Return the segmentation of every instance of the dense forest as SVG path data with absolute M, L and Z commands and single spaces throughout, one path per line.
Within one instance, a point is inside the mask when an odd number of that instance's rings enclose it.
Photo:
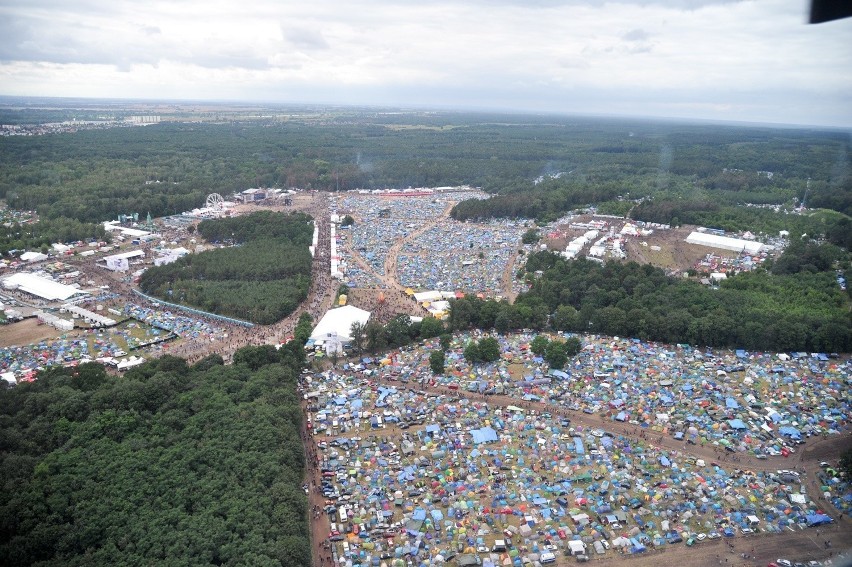
M 706 287 L 694 281 L 670 277 L 663 270 L 647 265 L 610 263 L 605 266 L 588 260 L 567 260 L 548 252 L 533 253 L 528 259 L 523 275 L 531 284 L 529 291 L 519 295 L 514 304 L 468 296 L 452 301 L 446 330 L 492 329 L 504 333 L 522 328 L 624 336 L 663 342 L 769 351 L 848 352 L 852 349 L 852 318 L 849 293 L 838 286 L 835 265 L 849 263 L 849 253 L 832 245 L 803 239 L 791 244 L 782 256 L 766 270 L 732 276 L 717 288 Z M 445 332 L 442 323 L 436 329 L 428 318 L 423 323 L 429 322 L 429 337 Z M 375 334 L 381 347 L 389 343 L 379 334 Z
M 807 269 L 785 269 L 776 275 L 762 271 L 740 274 L 723 281 L 718 290 L 703 286 L 694 281 L 669 277 L 661 270 L 647 265 L 610 263 L 605 266 L 585 260 L 567 261 L 547 252 L 530 256 L 526 270 L 543 272 L 534 280 L 530 291 L 518 297 L 516 303 L 534 310 L 543 307 L 553 315 L 556 329 L 635 337 L 666 342 L 777 351 L 803 350 L 848 352 L 852 347 L 852 330 L 848 294 L 839 288 L 833 271 L 820 271 L 807 259 Z M 813 254 L 808 249 L 791 253 Z
M 64 243 L 96 239 L 100 241 L 111 241 L 111 237 L 105 230 L 102 224 L 81 222 L 72 218 L 63 217 L 54 219 L 42 219 L 36 222 L 21 224 L 12 221 L 6 225 L 0 225 L 0 255 L 5 255 L 13 250 L 23 251 L 28 250 L 38 250 L 47 251 L 52 243 Z
M 0 563 L 7 566 L 54 565 L 234 565 L 303 567 L 310 564 L 310 538 L 307 522 L 307 499 L 302 489 L 304 458 L 300 435 L 301 413 L 295 387 L 299 369 L 297 358 L 257 346 L 236 353 L 234 365 L 225 366 L 216 354 L 189 367 L 183 359 L 167 356 L 116 376 L 107 375 L 102 366 L 90 363 L 72 369 L 52 368 L 41 372 L 35 382 L 0 389 L 0 467 L 3 489 L 0 493 Z
M 852 203 L 849 174 L 849 136 L 843 132 L 549 116 L 327 110 L 317 115 L 297 114 L 264 121 L 218 117 L 219 121 L 167 122 L 149 126 L 0 139 L 0 196 L 16 209 L 37 209 L 43 217 L 72 217 L 82 221 L 99 221 L 124 213 L 167 215 L 201 205 L 209 192 L 227 193 L 258 185 L 326 190 L 470 184 L 504 196 L 492 201 L 493 211 L 469 202 L 458 207 L 456 218 L 521 215 L 548 219 L 576 206 L 598 203 L 617 208 L 618 198 L 680 198 L 698 193 L 725 204 L 792 204 L 806 197 L 809 204 L 849 214 Z
M 311 264 L 312 259 L 308 249 L 314 228 L 309 216 L 300 213 L 286 214 L 262 211 L 253 214 L 229 219 L 210 220 L 200 223 L 198 230 L 208 241 L 220 242 L 227 241 L 231 246 L 188 255 L 170 264 L 149 268 L 140 278 L 140 287 L 145 292 L 163 299 L 188 305 L 219 314 L 263 324 L 271 324 L 290 314 L 306 296 L 310 282 Z

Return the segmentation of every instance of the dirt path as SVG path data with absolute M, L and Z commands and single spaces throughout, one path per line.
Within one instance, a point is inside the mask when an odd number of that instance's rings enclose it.
M 512 304 L 518 294 L 513 290 L 514 268 L 518 256 L 518 252 L 516 249 L 511 255 L 505 268 L 501 280 L 501 294 Z
M 448 218 L 453 207 L 454 203 L 450 202 L 445 208 L 441 215 L 430 220 L 425 224 L 420 227 L 403 238 L 399 239 L 392 245 L 387 254 L 384 266 L 387 283 L 394 288 L 402 291 L 406 288 L 401 285 L 397 278 L 397 274 L 398 256 L 403 246 L 408 242 L 417 238 L 432 228 L 440 222 Z

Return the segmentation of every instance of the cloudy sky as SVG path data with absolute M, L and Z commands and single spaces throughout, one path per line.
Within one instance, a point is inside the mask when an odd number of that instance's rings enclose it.
M 12 95 L 264 101 L 544 111 L 591 114 L 676 117 L 852 127 L 852 19 L 807 26 L 807 0 L 361 0 L 0 0 L 0 94 Z

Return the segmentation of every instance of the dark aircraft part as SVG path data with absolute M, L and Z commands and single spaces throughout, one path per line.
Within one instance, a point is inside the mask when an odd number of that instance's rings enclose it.
M 809 23 L 813 24 L 818 23 L 822 23 L 852 16 L 852 0 L 812 0 Z

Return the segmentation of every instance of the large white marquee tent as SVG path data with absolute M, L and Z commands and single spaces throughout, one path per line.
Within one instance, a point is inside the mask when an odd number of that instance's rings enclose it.
M 759 242 L 751 241 L 695 231 L 693 231 L 686 239 L 687 243 L 700 245 L 720 249 L 746 253 L 752 255 L 760 253 L 765 246 Z
M 74 287 L 58 283 L 43 277 L 30 273 L 21 272 L 12 275 L 3 281 L 3 286 L 8 290 L 16 289 L 49 301 L 67 300 L 75 295 L 85 293 Z
M 325 314 L 314 329 L 310 337 L 315 341 L 323 341 L 331 337 L 336 337 L 343 342 L 347 342 L 351 341 L 351 326 L 356 321 L 365 326 L 370 317 L 370 312 L 350 305 L 330 310 Z

